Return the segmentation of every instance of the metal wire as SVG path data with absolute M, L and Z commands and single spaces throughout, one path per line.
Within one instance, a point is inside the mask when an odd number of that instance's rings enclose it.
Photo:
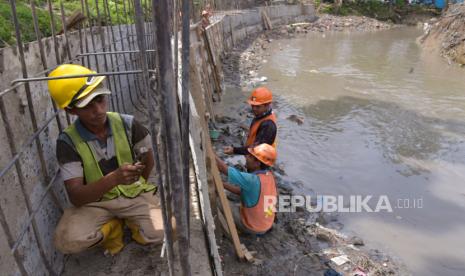
M 112 7 L 116 9 L 116 17 L 112 17 L 112 12 L 108 0 L 91 0 L 97 14 L 97 21 L 92 15 L 89 0 L 80 0 L 81 12 L 87 18 L 78 25 L 78 53 L 76 53 L 74 36 L 67 24 L 63 0 L 59 4 L 59 9 L 53 6 L 52 0 L 46 0 L 49 15 L 54 54 L 54 61 L 48 61 L 38 19 L 34 0 L 29 0 L 33 19 L 34 30 L 37 41 L 42 71 L 29 74 L 27 68 L 16 11 L 15 0 L 9 0 L 13 15 L 17 45 L 22 77 L 13 80 L 8 88 L 0 92 L 0 111 L 12 157 L 0 171 L 0 180 L 12 172 L 17 174 L 19 185 L 25 201 L 28 216 L 25 224 L 16 238 L 11 231 L 3 209 L 0 204 L 0 225 L 3 229 L 9 246 L 21 275 L 29 275 L 24 265 L 24 253 L 19 250 L 29 230 L 33 234 L 40 256 L 40 260 L 46 268 L 49 275 L 56 275 L 53 265 L 45 253 L 45 246 L 37 227 L 37 215 L 43 207 L 45 199 L 49 195 L 61 211 L 62 206 L 52 188 L 57 178 L 57 168 L 46 162 L 44 151 L 45 145 L 40 138 L 42 134 L 53 128 L 55 123 L 60 132 L 67 126 L 61 119 L 65 117 L 52 100 L 53 111 L 50 117 L 37 119 L 30 83 L 34 82 L 95 76 L 114 76 L 107 79 L 107 85 L 113 91 L 112 110 L 125 112 L 136 110 L 149 117 L 153 138 L 154 150 L 157 156 L 156 167 L 162 172 L 161 158 L 169 162 L 168 151 L 176 147 L 181 158 L 181 150 L 179 139 L 173 142 L 157 134 L 164 136 L 175 117 L 169 116 L 170 122 L 163 122 L 164 116 L 162 112 L 166 113 L 160 93 L 155 86 L 160 84 L 159 55 L 156 45 L 158 41 L 154 19 L 156 1 L 126 0 L 116 1 Z M 18 146 L 3 97 L 19 88 L 24 88 L 33 133 L 29 136 Z M 168 247 L 168 258 L 171 274 L 174 273 L 173 241 L 171 223 L 171 183 L 185 178 L 176 178 L 176 174 L 181 177 L 183 169 L 174 170 L 172 165 L 163 167 L 174 171 L 168 179 L 166 171 L 158 176 L 157 181 L 167 190 L 161 189 L 164 209 L 163 213 Z M 41 181 L 36 185 L 43 185 L 44 189 L 36 206 L 31 205 L 30 187 L 26 185 L 24 156 L 33 146 L 37 153 L 33 158 L 39 159 Z M 190 272 L 186 265 L 188 259 L 188 213 L 184 212 L 189 206 L 182 198 L 174 196 L 174 201 L 183 203 L 182 211 L 175 210 L 175 216 L 179 219 L 178 229 L 182 229 L 182 241 L 178 253 L 185 258 L 181 260 L 184 272 Z M 50 71 L 65 62 L 70 63 L 77 62 L 95 69 L 100 73 L 55 77 L 47 77 Z M 62 27 L 62 34 L 58 35 L 56 20 L 55 16 L 60 16 Z M 188 122 L 181 122 L 184 129 L 181 135 L 186 143 L 185 136 L 188 131 Z M 183 196 L 185 183 L 177 182 L 181 189 Z M 183 71 L 183 90 L 187 83 Z M 188 110 L 183 102 L 182 108 L 185 115 Z M 66 112 L 67 125 L 72 120 Z M 189 155 L 183 149 L 182 154 L 184 158 Z M 183 50 L 186 42 L 183 32 Z M 175 127 L 180 131 L 179 121 Z M 183 51 L 183 61 L 187 57 Z M 179 111 L 175 109 L 169 112 Z

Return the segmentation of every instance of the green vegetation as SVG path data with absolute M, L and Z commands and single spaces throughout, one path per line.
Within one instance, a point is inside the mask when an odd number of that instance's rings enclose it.
M 14 27 L 10 4 L 6 1 L 2 1 L 0 4 L 0 48 L 6 45 L 15 43 L 15 29 Z M 24 3 L 18 1 L 16 6 L 17 14 L 23 41 L 31 41 L 36 39 L 33 24 L 33 19 L 30 7 Z M 37 8 L 36 12 L 38 19 L 39 28 L 43 36 L 51 36 L 50 17 L 46 10 Z M 61 24 L 57 21 L 57 25 L 61 30 Z
M 422 14 L 437 15 L 437 10 L 428 6 L 420 5 L 408 5 L 406 0 L 396 0 L 392 3 L 387 3 L 377 0 L 366 0 L 364 1 L 357 0 L 353 1 L 342 1 L 342 5 L 338 7 L 335 2 L 330 5 L 325 4 L 320 10 L 321 12 L 326 13 L 344 16 L 353 15 L 370 17 L 385 21 L 389 20 L 396 23 L 400 22 L 404 16 L 411 14 Z
M 129 24 L 133 23 L 134 17 L 133 7 L 127 5 L 129 1 L 125 1 L 126 5 L 126 14 L 123 8 L 123 0 L 88 0 L 90 20 L 95 23 L 98 19 L 102 25 L 110 24 L 110 19 L 112 24 Z M 0 2 L 0 48 L 16 43 L 15 32 L 10 3 L 4 0 Z M 29 4 L 30 0 L 16 0 L 16 6 L 18 19 L 23 42 L 28 42 L 36 40 L 36 36 L 34 30 L 32 12 Z M 51 27 L 51 21 L 48 9 L 48 0 L 35 0 L 36 12 L 40 31 L 43 37 L 51 36 L 52 32 Z M 65 12 L 67 18 L 75 12 L 82 11 L 81 0 L 64 0 L 63 4 Z M 52 0 L 53 11 L 56 27 L 56 33 L 60 32 L 62 28 L 61 17 L 60 0 Z M 146 11 L 145 15 L 147 18 L 152 14 L 148 7 L 151 7 L 151 0 L 141 0 L 142 4 Z M 108 11 L 105 10 L 105 3 L 108 2 L 109 16 L 109 20 L 106 19 L 105 15 Z M 83 15 L 87 16 L 87 10 L 85 10 Z

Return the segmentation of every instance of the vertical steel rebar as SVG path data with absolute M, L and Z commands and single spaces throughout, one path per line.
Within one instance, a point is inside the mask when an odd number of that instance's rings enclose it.
M 174 210 L 177 224 L 179 245 L 178 250 L 181 268 L 183 275 L 190 275 L 189 241 L 186 234 L 187 224 L 185 213 L 190 206 L 186 205 L 184 198 L 185 193 L 184 191 L 185 187 L 183 184 L 184 179 L 183 175 L 182 148 L 180 143 L 181 139 L 181 135 L 177 101 L 176 99 L 172 55 L 169 28 L 169 20 L 167 11 L 169 7 L 168 0 L 163 0 L 153 1 L 156 12 L 155 19 L 157 23 L 157 40 L 159 47 L 158 52 L 158 56 L 161 87 L 161 91 L 163 98 L 162 110 L 164 118 L 166 133 L 167 150 L 169 153 L 167 160 L 169 167 L 169 181 L 173 191 L 173 201 L 176 207 Z
M 54 47 L 55 53 L 56 63 L 59 64 L 61 63 L 61 59 L 60 58 L 58 45 L 56 35 L 56 24 L 54 16 L 52 3 L 51 0 L 49 0 L 47 1 L 48 5 L 48 10 L 50 18 L 51 26 L 51 31 L 54 43 Z
M 121 45 L 121 50 L 124 51 L 126 50 L 124 44 L 123 34 L 121 24 L 122 24 L 120 15 L 120 11 L 118 7 L 118 2 L 115 2 L 115 9 L 117 16 L 118 20 L 117 25 L 118 23 L 118 27 L 119 35 L 121 40 L 120 47 Z M 129 93 L 129 98 L 130 102 L 132 105 L 132 109 L 135 109 L 142 113 L 144 112 L 139 108 L 139 106 L 134 103 L 132 95 L 131 83 L 130 80 L 129 75 L 126 75 L 126 79 L 127 85 L 128 88 L 127 93 Z M 123 62 L 124 70 L 128 70 L 128 62 L 126 56 L 127 55 L 123 55 Z M 125 101 L 124 96 L 122 100 L 123 101 Z
M 94 51 L 94 53 L 97 49 L 96 48 L 94 34 L 94 30 L 91 15 L 89 7 L 88 0 L 84 0 L 84 4 L 86 9 L 86 12 L 88 20 L 89 30 L 91 38 L 92 51 Z M 97 56 L 94 56 L 97 72 L 99 69 L 99 61 Z M 90 65 L 89 67 L 91 67 Z
M 13 235 L 9 226 L 8 225 L 6 217 L 2 207 L 0 206 L 0 224 L 1 224 L 7 240 L 9 248 L 12 249 L 15 243 Z M 21 274 L 22 275 L 24 276 L 29 275 L 28 274 L 24 266 L 23 260 L 24 258 L 22 254 L 21 254 L 17 251 L 15 251 L 13 255 L 14 258 L 19 270 Z M 9 125 L 9 123 L 6 118 L 7 114 L 4 103 L 3 98 L 0 97 L 0 112 L 3 122 L 5 129 L 8 133 L 7 129 Z
M 135 84 L 137 88 L 136 93 L 139 100 L 141 104 L 144 104 L 144 108 L 146 108 L 146 107 L 144 103 L 145 97 L 145 93 L 143 93 L 143 88 L 139 85 L 141 82 L 141 76 L 137 75 L 135 77 Z M 134 66 L 137 67 L 141 67 L 140 60 L 140 55 L 136 53 L 134 60 Z M 136 34 L 134 34 L 133 28 L 130 28 L 132 38 L 136 38 L 132 40 L 134 50 L 138 49 L 135 44 L 135 40 L 137 40 L 137 39 Z M 128 0 L 128 9 L 134 11 L 134 5 L 133 0 Z M 134 13 L 134 18 L 137 19 L 137 17 Z
M 104 15 L 103 17 L 105 21 L 105 26 L 108 42 L 109 51 L 113 51 L 115 48 L 114 35 L 110 11 L 108 5 L 108 0 L 103 0 L 103 11 Z M 114 90 L 114 95 L 116 104 L 116 110 L 121 111 L 121 112 L 126 109 L 120 103 L 119 98 L 119 94 L 121 90 L 121 81 L 120 76 L 116 76 L 112 78 Z M 109 55 L 110 60 L 110 64 L 113 70 L 117 70 L 118 66 L 115 66 L 114 59 L 114 55 Z M 119 90 L 117 84 L 119 84 Z M 106 57 L 108 55 L 105 55 L 105 59 Z M 110 38 L 113 37 L 113 39 Z M 110 34 L 111 31 L 111 36 Z
M 113 49 L 117 52 L 117 48 L 113 23 L 111 17 L 111 9 L 110 11 L 108 0 L 104 0 L 105 15 L 106 15 L 108 19 L 107 34 L 109 42 L 111 36 L 111 41 L 110 50 Z M 125 104 L 122 93 L 122 86 L 121 77 L 119 74 L 114 81 L 115 82 L 114 86 L 116 87 L 116 80 L 118 85 L 117 91 L 115 91 L 117 99 L 117 103 L 119 102 L 121 107 L 121 111 L 125 113 L 127 113 L 126 105 Z M 116 64 L 116 68 L 119 68 L 119 63 L 117 57 L 117 55 L 111 56 L 111 63 L 113 68 L 115 63 Z M 108 32 L 108 28 L 110 28 L 110 32 Z M 121 102 L 120 100 L 121 97 Z
M 39 51 L 42 65 L 44 70 L 47 70 L 47 60 L 45 55 L 44 48 L 42 40 L 42 36 L 41 36 L 36 13 L 35 6 L 35 2 L 34 0 L 30 0 L 31 10 L 33 18 L 33 21 L 34 29 L 39 47 Z M 60 132 L 64 129 L 63 128 L 58 112 L 57 114 L 57 107 L 54 101 L 50 98 L 54 112 L 56 118 L 57 125 Z M 57 196 L 53 190 L 52 190 L 50 194 L 51 197 L 54 202 L 59 208 L 61 212 L 63 212 L 63 208 L 59 202 L 59 200 Z M 43 175 L 46 179 L 47 181 L 47 175 Z M 48 76 L 47 72 L 45 75 Z
M 29 1 L 31 8 L 31 13 L 32 11 L 34 29 L 39 47 L 39 51 L 42 64 L 44 70 L 47 70 L 48 68 L 47 60 L 45 54 L 43 42 L 38 23 L 35 6 L 35 0 L 31 0 Z M 63 130 L 63 126 L 60 119 L 59 115 L 57 115 L 56 118 L 57 125 L 60 132 Z M 50 98 L 53 108 L 54 112 L 56 113 L 58 109 L 54 101 Z M 49 74 L 45 74 L 46 76 Z
M 179 32 L 178 19 L 179 18 L 178 13 L 178 0 L 173 0 L 173 35 L 174 41 L 173 46 L 174 60 L 174 67 L 175 87 L 175 91 L 177 96 L 178 94 L 178 89 L 179 69 L 179 47 L 178 42 L 179 38 L 178 36 Z
M 149 81 L 150 77 L 148 71 L 146 56 L 146 52 L 144 24 L 143 18 L 139 17 L 142 12 L 140 0 L 134 0 L 135 15 L 136 13 L 135 23 L 137 35 L 137 39 L 141 56 L 141 60 L 143 73 L 143 86 L 147 95 L 148 103 L 148 113 L 152 135 L 152 143 L 157 156 L 155 156 L 155 167 L 159 170 L 157 176 L 160 189 L 160 196 L 162 207 L 162 212 L 164 227 L 165 241 L 167 244 L 168 262 L 170 275 L 173 275 L 174 269 L 173 247 L 171 217 L 167 216 L 166 205 L 171 203 L 165 201 L 165 199 L 162 175 L 160 160 L 159 156 L 160 156 L 156 137 L 155 114 L 160 114 L 160 120 L 162 124 L 164 121 L 164 116 L 160 110 L 156 111 L 154 103 L 149 95 Z
M 83 29 L 84 36 L 83 34 L 85 50 L 87 52 L 89 52 L 89 47 L 87 31 L 88 33 L 88 27 L 90 24 L 90 19 L 87 15 L 86 19 L 87 23 L 87 28 L 85 25 Z M 84 0 L 80 0 L 81 7 L 81 11 L 83 15 L 84 17 L 86 13 L 85 8 Z M 86 62 L 86 66 L 90 68 L 91 67 L 90 62 L 90 56 L 87 56 L 86 58 L 87 64 Z
M 126 35 L 125 35 L 127 42 L 129 51 L 130 50 L 134 50 L 132 37 L 130 36 L 132 27 L 129 27 L 129 16 L 128 11 L 126 7 L 126 0 L 122 0 L 123 13 L 124 15 Z M 138 88 L 136 84 L 135 79 L 136 76 L 131 76 L 131 82 L 129 83 L 132 83 L 134 88 L 134 92 L 130 91 L 129 97 L 132 104 L 137 109 L 142 113 L 144 112 L 140 109 L 139 108 L 139 104 L 136 104 L 136 103 L 133 98 L 134 94 L 137 96 L 137 90 Z M 127 64 L 128 68 L 134 68 L 132 61 L 133 61 L 133 54 L 129 54 L 129 66 L 125 60 L 126 65 Z M 124 47 L 124 41 L 123 39 L 122 44 Z M 140 99 L 139 102 L 140 104 Z
M 190 242 L 190 185 L 189 170 L 190 162 L 189 139 L 189 118 L 190 114 L 189 97 L 190 97 L 189 88 L 190 52 L 190 24 L 189 20 L 190 10 L 190 5 L 188 0 L 182 0 L 182 106 L 181 132 L 183 167 L 183 173 L 185 190 L 184 199 L 188 207 L 186 210 L 186 217 L 187 225 L 186 229 L 187 233 L 188 245 Z
M 15 32 L 20 64 L 23 78 L 27 78 L 28 76 L 27 68 L 25 60 L 21 34 L 16 8 L 16 4 L 14 0 L 10 0 L 10 4 L 12 13 L 12 17 L 15 29 Z M 38 227 L 35 219 L 32 224 L 33 231 L 38 247 L 39 252 L 43 262 L 47 270 L 50 274 L 55 274 L 50 263 L 46 257 L 43 244 L 39 236 Z M 37 121 L 33 104 L 29 83 L 25 83 L 24 87 L 25 89 L 30 117 L 34 133 L 38 130 Z M 21 189 L 25 198 L 27 210 L 29 214 L 32 212 L 32 204 L 30 200 L 28 192 L 26 191 L 24 175 L 22 173 L 22 169 L 18 162 L 15 163 L 20 183 Z M 41 146 L 40 137 L 38 136 L 35 141 L 36 143 L 42 174 L 47 183 L 50 179 L 48 173 L 42 148 Z M 13 157 L 17 152 L 12 131 L 8 131 L 8 127 L 6 127 L 8 139 L 9 141 L 11 153 Z M 4 117 L 4 122 L 8 123 L 7 117 Z
M 166 208 L 166 212 L 168 217 L 172 217 L 173 213 L 172 209 L 176 207 L 173 205 L 171 184 L 169 179 L 170 165 L 168 162 L 167 140 L 165 127 L 163 121 L 160 130 L 161 134 L 159 138 L 159 142 L 161 149 L 161 155 L 164 161 L 162 165 L 165 173 L 163 176 L 163 184 L 165 188 Z M 161 85 L 161 74 L 159 64 L 159 56 L 158 52 L 160 47 L 157 39 L 157 54 L 155 55 L 156 65 L 157 90 L 160 91 L 162 90 Z M 152 18 L 156 18 L 158 16 L 156 11 L 154 1 L 152 3 Z M 158 93 L 158 106 L 161 110 L 161 106 L 163 105 L 163 101 L 161 93 Z M 152 24 L 156 34 L 158 31 L 158 25 L 155 19 Z M 164 112 L 160 110 L 160 117 L 164 116 Z M 164 30 L 170 33 L 171 33 L 171 30 Z M 172 255 L 174 252 L 172 249 Z M 165 23 L 168 25 L 170 23 Z
M 55 16 L 54 16 L 52 0 L 48 0 L 47 2 L 49 17 L 50 15 L 50 23 L 52 36 L 53 40 L 55 56 L 56 63 L 58 66 L 62 62 L 59 51 L 58 43 L 56 35 L 56 27 Z M 66 113 L 65 116 L 68 126 L 71 122 L 70 117 L 68 113 Z
M 65 17 L 65 13 L 63 3 L 63 1 L 61 0 L 60 3 L 60 7 L 62 24 L 62 28 L 65 40 L 65 47 L 66 53 L 68 57 L 68 60 L 72 60 L 71 53 L 68 37 L 67 32 L 66 20 Z
M 97 15 L 97 24 L 99 29 L 100 37 L 101 45 L 102 43 L 103 52 L 107 52 L 107 47 L 105 37 L 105 31 L 103 26 L 102 26 L 100 10 L 99 5 L 99 0 L 95 0 L 95 7 Z M 111 95 L 110 100 L 111 98 L 111 103 L 112 109 L 113 111 L 117 111 L 117 103 L 115 103 L 116 98 L 116 92 L 115 95 Z M 108 72 L 109 68 L 107 59 L 107 55 L 103 55 L 104 67 L 105 71 Z M 107 85 L 110 90 L 112 89 L 111 80 L 107 76 L 106 81 Z

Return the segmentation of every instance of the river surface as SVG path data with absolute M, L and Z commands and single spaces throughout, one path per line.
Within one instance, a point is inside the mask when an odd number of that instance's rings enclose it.
M 415 28 L 399 28 L 386 31 L 373 32 L 310 34 L 302 38 L 272 41 L 259 75 L 268 77 L 267 86 L 273 91 L 277 103 L 275 109 L 278 116 L 279 134 L 278 154 L 288 176 L 303 183 L 297 190 L 304 194 L 312 190 L 323 195 L 341 195 L 347 208 L 351 196 L 374 196 L 368 203 L 374 210 L 380 197 L 388 197 L 392 213 L 384 209 L 379 212 L 339 213 L 339 219 L 344 225 L 344 231 L 354 232 L 363 238 L 368 247 L 376 248 L 400 258 L 414 275 L 465 275 L 465 70 L 448 64 L 440 58 L 422 51 L 415 41 L 422 31 Z M 304 123 L 300 125 L 287 119 L 291 115 L 303 116 Z

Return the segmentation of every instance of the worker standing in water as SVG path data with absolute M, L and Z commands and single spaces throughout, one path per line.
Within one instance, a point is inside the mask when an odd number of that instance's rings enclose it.
M 49 92 L 58 107 L 78 118 L 58 136 L 56 152 L 61 174 L 70 200 L 74 206 L 66 209 L 55 230 L 54 242 L 58 250 L 65 254 L 77 253 L 100 244 L 112 256 L 124 248 L 123 237 L 123 228 L 125 223 L 130 229 L 134 240 L 141 244 L 162 243 L 164 236 L 162 216 L 158 198 L 154 195 L 157 187 L 147 181 L 154 164 L 151 137 L 147 129 L 135 120 L 133 116 L 111 112 L 107 112 L 107 96 L 112 93 L 102 85 L 105 75 L 85 78 L 53 79 L 48 81 Z M 50 78 L 97 73 L 85 67 L 73 64 L 65 64 L 59 66 L 49 74 Z
M 238 147 L 228 146 L 223 149 L 225 154 L 235 154 L 244 155 L 248 154 L 248 148 L 264 143 L 271 145 L 276 149 L 276 140 L 277 132 L 276 117 L 272 110 L 272 106 L 273 97 L 271 91 L 265 87 L 257 87 L 251 94 L 248 100 L 248 102 L 251 106 L 254 115 L 254 119 L 252 120 L 245 145 Z
M 252 234 L 264 234 L 272 227 L 275 217 L 277 190 L 273 174 L 270 169 L 276 161 L 277 154 L 275 148 L 268 144 L 264 143 L 257 146 L 253 147 L 247 149 L 246 162 L 247 172 L 242 172 L 231 166 L 227 166 L 223 160 L 216 156 L 216 161 L 219 171 L 228 177 L 228 181 L 223 184 L 225 189 L 240 196 L 240 206 L 231 201 L 233 215 L 236 226 L 241 233 Z

